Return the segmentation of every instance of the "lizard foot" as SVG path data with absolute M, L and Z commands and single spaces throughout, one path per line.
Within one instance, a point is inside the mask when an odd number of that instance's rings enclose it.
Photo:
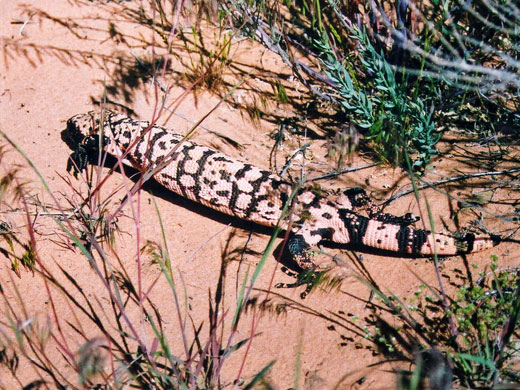
M 299 295 L 303 300 L 317 284 L 322 279 L 321 275 L 325 275 L 325 271 L 318 271 L 318 267 L 314 262 L 314 258 L 315 252 L 301 234 L 293 234 L 288 240 L 286 244 L 286 249 L 283 254 L 284 262 L 293 264 L 293 268 L 299 271 L 290 270 L 286 266 L 282 267 L 282 271 L 298 280 L 293 283 L 279 283 L 274 286 L 277 288 L 295 288 L 303 285 L 307 286 L 304 292 Z
M 274 288 L 296 288 L 306 284 L 305 290 L 300 294 L 300 299 L 305 299 L 315 286 L 318 278 L 314 270 L 303 270 L 298 273 L 291 270 L 284 266 L 280 269 L 288 275 L 296 279 L 296 281 L 292 283 L 277 283 Z

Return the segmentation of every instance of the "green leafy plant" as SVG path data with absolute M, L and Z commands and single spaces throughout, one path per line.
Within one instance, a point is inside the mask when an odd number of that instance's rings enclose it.
M 385 161 L 397 164 L 404 164 L 404 154 L 417 152 L 412 161 L 412 168 L 417 171 L 424 170 L 437 151 L 434 146 L 440 138 L 440 134 L 436 132 L 431 114 L 427 113 L 423 102 L 419 97 L 410 96 L 406 82 L 397 83 L 395 71 L 382 53 L 378 53 L 369 40 L 365 30 L 354 27 L 351 36 L 358 44 L 359 55 L 362 68 L 354 71 L 355 63 L 340 62 L 328 37 L 324 34 L 320 40 L 315 42 L 315 46 L 320 51 L 325 74 L 339 87 L 334 88 L 339 95 L 339 99 L 342 109 L 350 120 L 361 128 L 366 129 L 366 134 L 376 153 Z M 360 74 L 366 75 L 362 80 Z

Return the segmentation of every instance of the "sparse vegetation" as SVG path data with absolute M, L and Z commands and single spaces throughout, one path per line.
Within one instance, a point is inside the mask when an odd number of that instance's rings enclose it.
M 398 165 L 405 165 L 405 155 L 409 154 L 415 172 L 423 172 L 437 153 L 435 146 L 442 135 L 442 130 L 451 128 L 455 122 L 459 129 L 485 136 L 497 135 L 496 122 L 507 123 L 518 134 L 519 118 L 517 112 L 519 102 L 517 62 L 519 37 L 516 26 L 520 18 L 518 8 L 508 1 L 485 1 L 469 5 L 454 1 L 413 4 L 405 1 L 341 2 L 331 0 L 254 2 L 242 0 L 222 1 L 229 15 L 242 33 L 252 37 L 279 55 L 292 69 L 296 76 L 318 100 L 331 102 L 343 116 L 343 122 L 355 124 L 364 134 L 370 148 L 383 160 Z
M 499 269 L 494 256 L 490 270 L 481 273 L 478 281 L 473 284 L 466 284 L 459 288 L 453 299 L 438 291 L 424 285 L 409 299 L 388 295 L 377 289 L 376 300 L 394 316 L 396 323 L 388 333 L 390 322 L 379 305 L 373 305 L 373 326 L 366 326 L 366 337 L 379 346 L 379 351 L 387 356 L 404 355 L 417 366 L 417 372 L 401 373 L 402 378 L 407 377 L 403 382 L 403 389 L 418 389 L 418 381 L 414 387 L 404 382 L 416 380 L 429 378 L 431 384 L 431 371 L 440 370 L 461 388 L 476 389 L 515 388 L 519 381 L 517 364 L 519 353 L 517 345 L 519 336 L 518 321 L 520 306 L 518 283 L 519 273 L 517 269 Z M 412 350 L 405 340 L 416 340 Z M 431 388 L 451 388 L 451 381 L 444 387 Z

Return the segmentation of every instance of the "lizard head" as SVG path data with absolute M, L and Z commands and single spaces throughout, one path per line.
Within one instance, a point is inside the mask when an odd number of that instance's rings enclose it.
M 116 114 L 115 113 L 107 110 L 103 110 L 99 112 L 97 111 L 89 111 L 88 113 L 80 114 L 75 115 L 67 121 L 67 130 L 71 137 L 79 138 L 83 138 L 98 133 L 100 129 L 102 123 L 105 124 L 108 118 Z M 107 126 L 105 126 L 105 131 L 107 130 Z
M 106 110 L 101 112 L 90 111 L 84 114 L 78 114 L 70 118 L 67 122 L 67 129 L 62 133 L 62 137 L 69 146 L 74 151 L 70 157 L 67 166 L 67 170 L 74 170 L 75 175 L 85 169 L 88 162 L 98 159 L 91 156 L 98 156 L 94 151 L 98 151 L 100 145 L 104 148 L 110 144 L 111 128 L 107 124 L 114 113 Z M 102 134 L 103 138 L 100 142 L 99 137 L 101 126 L 103 126 Z

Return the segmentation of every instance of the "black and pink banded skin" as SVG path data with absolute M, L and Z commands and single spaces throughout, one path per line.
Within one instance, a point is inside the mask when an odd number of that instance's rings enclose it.
M 102 131 L 105 140 L 104 147 L 106 152 L 116 157 L 123 157 L 123 162 L 139 170 L 152 169 L 168 157 L 169 163 L 154 175 L 156 181 L 173 192 L 223 213 L 262 225 L 274 226 L 278 223 L 283 229 L 287 228 L 288 220 L 280 220 L 283 208 L 290 198 L 294 185 L 281 177 L 247 163 L 241 162 L 213 149 L 184 140 L 182 136 L 167 128 L 108 111 L 102 113 L 90 112 L 73 116 L 67 123 L 67 131 L 70 137 L 81 142 Z M 292 234 L 287 246 L 297 262 L 304 269 L 315 268 L 310 252 L 320 241 L 325 240 L 340 244 L 353 244 L 402 254 L 422 256 L 436 255 L 451 255 L 481 251 L 497 245 L 497 238 L 469 233 L 435 233 L 410 226 L 416 220 L 379 213 L 361 189 L 349 190 L 336 194 L 326 194 L 311 187 L 299 188 L 293 200 L 293 221 Z M 355 211 L 369 208 L 369 216 L 362 215 Z

